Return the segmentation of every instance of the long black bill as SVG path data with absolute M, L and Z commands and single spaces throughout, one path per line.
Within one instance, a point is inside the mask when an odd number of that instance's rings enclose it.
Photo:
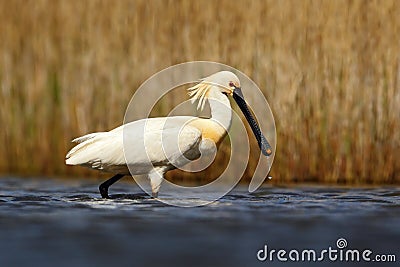
M 233 93 L 233 97 L 236 102 L 240 108 L 248 122 L 257 140 L 259 146 L 262 152 L 265 156 L 269 156 L 272 154 L 272 150 L 271 146 L 265 137 L 262 133 L 256 121 L 250 111 L 245 101 L 242 93 L 241 88 L 236 87 Z

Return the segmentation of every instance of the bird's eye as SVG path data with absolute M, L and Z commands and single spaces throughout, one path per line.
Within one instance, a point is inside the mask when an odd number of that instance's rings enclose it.
M 233 82 L 229 82 L 229 86 L 231 87 L 235 87 L 234 83 Z

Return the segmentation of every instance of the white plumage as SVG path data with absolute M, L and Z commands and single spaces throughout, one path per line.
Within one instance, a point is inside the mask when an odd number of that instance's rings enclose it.
M 148 163 L 156 165 L 163 164 L 167 165 L 172 164 L 177 164 L 181 156 L 186 154 L 191 149 L 196 149 L 201 139 L 201 133 L 197 128 L 184 124 L 196 118 L 187 116 L 179 116 L 175 117 L 149 118 L 132 122 L 119 127 L 107 132 L 92 133 L 72 140 L 79 143 L 66 156 L 66 164 L 71 165 L 81 165 L 95 169 L 100 170 L 128 175 L 129 171 L 126 164 L 137 166 L 135 174 L 142 174 L 147 171 Z M 171 155 L 166 155 L 162 146 L 178 140 L 180 151 L 176 148 Z M 133 150 L 129 154 L 130 161 L 127 163 L 123 152 L 124 148 L 124 134 L 126 138 L 125 143 L 125 148 Z M 168 159 L 174 159 L 174 162 L 167 162 Z

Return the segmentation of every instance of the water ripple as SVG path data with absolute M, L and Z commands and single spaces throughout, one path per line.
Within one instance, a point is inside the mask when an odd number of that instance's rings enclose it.
M 183 257 L 191 254 L 191 266 L 215 265 L 219 258 L 225 261 L 217 265 L 236 265 L 259 266 L 254 256 L 259 247 L 267 243 L 279 248 L 304 247 L 326 247 L 333 244 L 338 237 L 345 237 L 352 246 L 367 247 L 381 251 L 394 253 L 400 240 L 400 187 L 357 188 L 314 186 L 281 187 L 265 186 L 253 193 L 247 192 L 247 187 L 238 187 L 223 198 L 204 207 L 190 208 L 179 208 L 166 205 L 148 196 L 132 183 L 119 183 L 111 188 L 111 199 L 101 199 L 97 191 L 98 183 L 93 181 L 77 181 L 0 178 L 0 236 L 9 242 L 0 242 L 0 257 L 6 266 L 29 266 L 32 260 L 41 267 L 56 266 L 130 266 L 133 261 L 139 266 L 148 266 L 152 264 L 164 265 L 171 260 L 172 255 Z M 145 257 L 149 251 L 158 251 L 153 257 Z M 47 258 L 54 254 L 53 261 Z M 118 259 L 130 259 L 123 262 Z

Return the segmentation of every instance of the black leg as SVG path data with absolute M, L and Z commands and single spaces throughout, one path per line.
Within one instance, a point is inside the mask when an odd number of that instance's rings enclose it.
M 116 175 L 102 183 L 99 187 L 100 195 L 101 193 L 102 198 L 110 198 L 108 194 L 108 188 L 113 184 L 119 180 L 123 177 L 125 176 L 121 174 L 118 174 Z

